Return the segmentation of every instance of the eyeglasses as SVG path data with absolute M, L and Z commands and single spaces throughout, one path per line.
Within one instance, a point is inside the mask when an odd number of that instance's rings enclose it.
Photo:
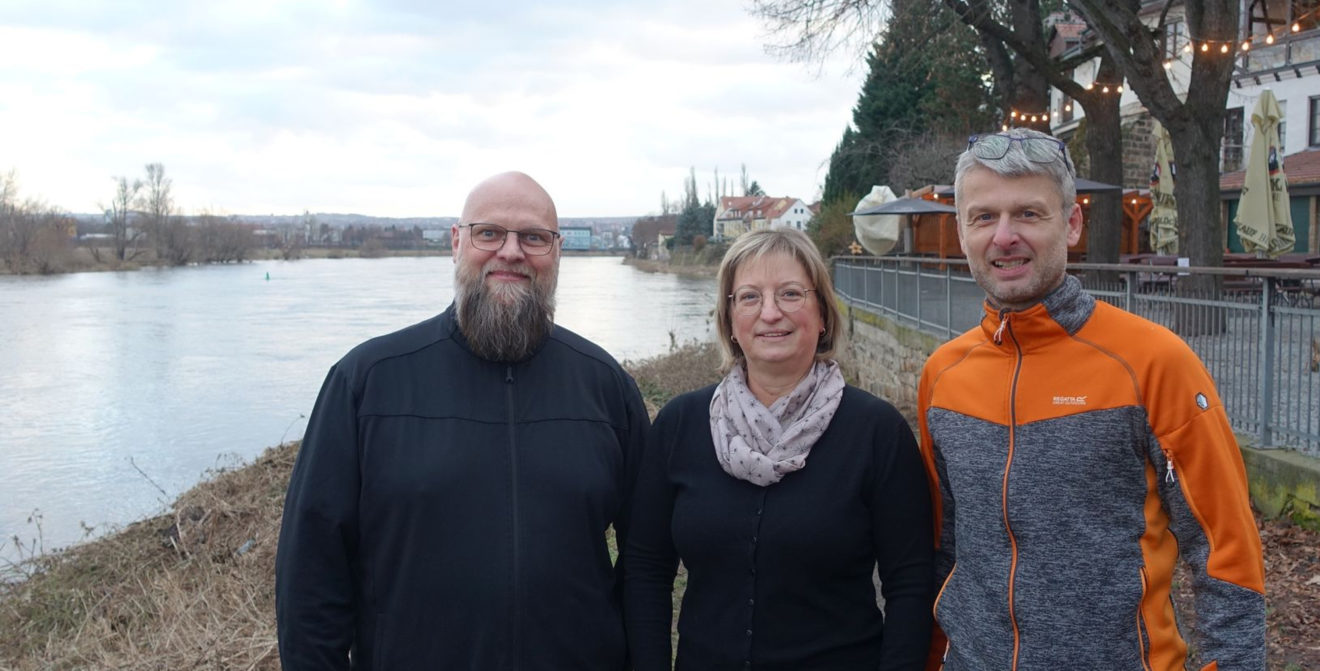
M 1069 171 L 1074 169 L 1067 152 L 1067 145 L 1057 138 L 1047 137 L 1016 137 L 1001 133 L 985 135 L 971 135 L 966 148 L 979 158 L 989 160 L 999 160 L 1005 156 L 1014 142 L 1020 143 L 1024 156 L 1029 160 L 1036 163 L 1051 163 L 1061 157 Z
M 775 303 L 780 311 L 786 313 L 796 312 L 805 304 L 807 295 L 816 289 L 807 289 L 799 285 L 794 284 L 779 288 L 773 294 Z M 726 297 L 732 301 L 734 311 L 742 315 L 751 315 L 756 314 L 761 310 L 763 298 L 762 294 L 759 290 L 744 286 Z
M 558 232 L 540 228 L 532 228 L 512 231 L 496 224 L 481 223 L 460 224 L 459 228 L 469 228 L 470 232 L 469 238 L 474 248 L 485 251 L 497 251 L 504 246 L 507 236 L 511 233 L 516 235 L 522 251 L 529 255 L 544 255 L 549 253 L 556 238 L 561 237 Z

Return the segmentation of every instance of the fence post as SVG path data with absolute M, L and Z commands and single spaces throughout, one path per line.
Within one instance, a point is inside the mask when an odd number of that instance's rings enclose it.
M 1260 375 L 1260 386 L 1258 402 L 1259 414 L 1259 447 L 1264 448 L 1269 447 L 1272 443 L 1273 376 L 1275 355 L 1274 336 L 1274 313 L 1271 306 L 1275 292 L 1275 277 L 1262 278 L 1259 349 Z
M 1124 276 L 1125 283 L 1124 300 L 1124 309 L 1130 312 L 1135 312 L 1134 285 L 1138 282 L 1140 277 L 1139 273 L 1129 271 Z
M 946 302 L 945 311 L 945 321 L 946 341 L 953 339 L 953 333 L 952 324 L 953 320 L 952 315 L 952 302 L 953 284 L 951 268 L 950 264 L 943 264 L 944 269 Z
M 915 293 L 917 330 L 921 330 L 924 325 L 923 320 L 921 286 L 922 264 L 918 263 L 915 266 Z

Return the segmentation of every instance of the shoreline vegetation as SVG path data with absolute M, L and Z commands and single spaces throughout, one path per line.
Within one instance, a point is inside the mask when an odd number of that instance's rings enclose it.
M 293 255 L 287 250 L 265 248 L 253 249 L 242 258 L 226 261 L 198 262 L 176 264 L 155 260 L 149 255 L 142 255 L 132 260 L 118 261 L 106 251 L 95 253 L 83 246 L 72 250 L 44 272 L 20 272 L 0 261 L 0 276 L 13 275 L 57 275 L 87 272 L 114 272 L 153 269 L 165 270 L 175 268 L 211 265 L 240 264 L 258 261 L 281 260 L 368 258 L 451 256 L 451 250 L 447 247 L 432 247 L 412 249 L 392 249 L 380 247 L 311 247 L 301 248 Z M 563 256 L 606 256 L 630 258 L 627 250 L 598 250 L 588 251 L 566 250 Z

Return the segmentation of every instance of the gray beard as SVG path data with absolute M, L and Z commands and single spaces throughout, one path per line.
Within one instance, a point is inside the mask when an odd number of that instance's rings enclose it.
M 474 354 L 485 360 L 500 362 L 518 362 L 529 358 L 539 347 L 553 328 L 554 298 L 554 285 L 543 286 L 540 277 L 530 283 L 528 289 L 513 287 L 511 299 L 507 304 L 495 298 L 482 277 L 468 278 L 459 274 L 456 278 L 456 301 L 458 325 Z

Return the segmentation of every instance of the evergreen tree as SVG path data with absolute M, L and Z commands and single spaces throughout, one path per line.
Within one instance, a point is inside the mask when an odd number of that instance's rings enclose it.
M 709 199 L 704 203 L 698 197 L 694 167 L 684 185 L 684 197 L 675 231 L 675 244 L 682 246 L 691 246 L 694 238 L 699 235 L 708 238 L 712 235 L 715 206 Z
M 832 154 L 822 200 L 829 202 L 847 193 L 868 193 L 873 185 L 887 184 L 896 150 L 902 144 L 930 132 L 945 134 L 970 134 L 993 124 L 997 114 L 991 102 L 991 91 L 982 74 L 985 63 L 977 49 L 978 40 L 975 33 L 939 4 L 919 0 L 896 3 L 885 33 L 867 57 L 868 75 L 853 111 L 853 122 Z

